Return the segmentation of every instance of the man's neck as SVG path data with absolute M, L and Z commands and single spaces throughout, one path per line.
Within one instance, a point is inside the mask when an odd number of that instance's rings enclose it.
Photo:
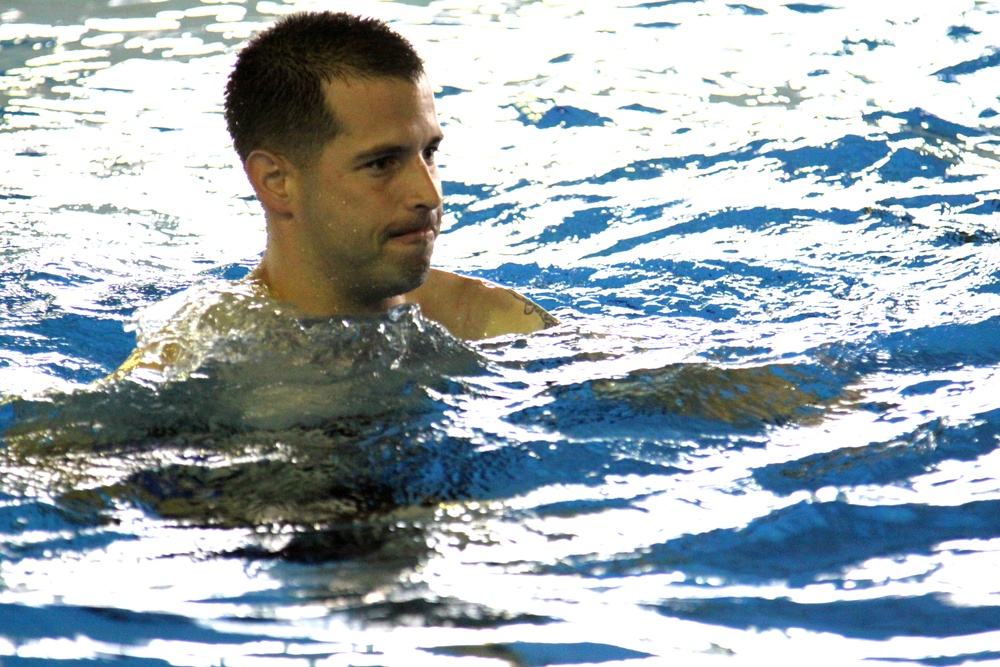
M 369 301 L 361 301 L 344 297 L 341 290 L 327 277 L 313 274 L 292 263 L 281 267 L 274 266 L 274 262 L 266 252 L 260 263 L 249 275 L 249 279 L 265 288 L 269 295 L 276 300 L 292 304 L 305 315 L 316 317 L 327 317 L 337 315 L 372 314 L 386 311 L 405 302 L 403 295 Z

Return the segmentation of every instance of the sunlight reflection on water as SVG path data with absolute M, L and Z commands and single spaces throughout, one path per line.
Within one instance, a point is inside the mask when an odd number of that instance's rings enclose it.
M 991 2 L 574 2 L 349 2 L 336 6 L 387 18 L 415 42 L 427 61 L 444 130 L 445 225 L 438 265 L 516 286 L 559 315 L 565 326 L 525 340 L 505 339 L 476 345 L 478 370 L 415 379 L 420 408 L 383 424 L 362 420 L 309 429 L 224 432 L 182 424 L 166 435 L 128 414 L 139 394 L 96 398 L 104 422 L 120 421 L 132 436 L 98 451 L 37 450 L 0 462 L 0 660 L 8 667 L 33 658 L 82 660 L 112 656 L 188 665 L 275 662 L 390 665 L 640 664 L 834 660 L 839 664 L 925 664 L 996 660 L 1000 629 L 998 537 L 1000 376 L 997 134 L 1000 12 Z M 124 326 L 138 310 L 206 277 L 238 275 L 253 264 L 263 244 L 262 220 L 225 135 L 220 93 L 236 50 L 250 34 L 282 14 L 329 3 L 36 0 L 0 12 L 0 258 L 0 391 L 7 397 L 83 386 L 115 368 L 133 347 Z M 0 428 L 27 427 L 50 406 L 78 415 L 88 396 L 81 392 L 0 406 Z M 201 396 L 179 383 L 152 415 Z M 82 467 L 91 481 L 67 493 L 61 488 Z

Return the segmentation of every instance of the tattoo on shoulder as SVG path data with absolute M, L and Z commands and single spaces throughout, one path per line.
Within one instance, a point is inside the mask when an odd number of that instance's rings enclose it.
M 529 316 L 535 313 L 540 318 L 545 328 L 555 326 L 559 324 L 558 320 L 542 308 L 526 297 L 512 290 L 509 290 L 511 295 L 513 296 L 523 304 L 523 311 L 524 315 Z

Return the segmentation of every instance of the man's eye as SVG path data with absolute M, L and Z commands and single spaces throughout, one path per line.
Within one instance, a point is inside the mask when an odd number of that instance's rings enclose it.
M 424 158 L 426 162 L 431 163 L 435 162 L 435 157 L 439 149 L 436 145 L 425 149 L 424 154 Z
M 373 171 L 380 172 L 391 168 L 395 161 L 395 157 L 391 156 L 384 156 L 371 161 L 364 166 Z

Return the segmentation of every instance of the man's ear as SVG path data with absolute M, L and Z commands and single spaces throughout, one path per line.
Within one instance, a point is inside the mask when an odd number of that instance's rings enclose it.
M 285 158 L 275 153 L 262 149 L 258 149 L 251 152 L 244 163 L 245 172 L 259 200 L 266 211 L 286 216 L 293 211 L 295 188 L 294 179 L 296 174 L 294 166 Z

